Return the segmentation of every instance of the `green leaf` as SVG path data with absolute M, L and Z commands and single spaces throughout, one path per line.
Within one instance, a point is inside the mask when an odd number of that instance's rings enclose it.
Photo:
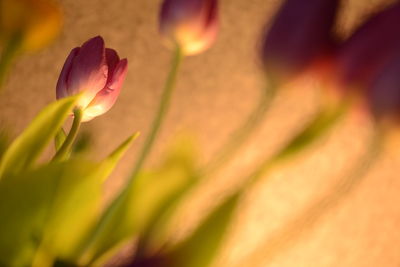
M 58 130 L 57 132 L 54 140 L 55 142 L 55 148 L 57 152 L 61 147 L 62 145 L 65 141 L 67 137 L 67 136 L 63 128 L 60 128 L 59 132 Z
M 159 215 L 162 211 L 161 208 L 167 208 L 164 203 L 169 203 L 173 204 L 174 200 L 178 200 L 178 196 L 195 182 L 193 173 L 195 169 L 193 151 L 184 146 L 180 146 L 179 149 L 169 153 L 163 164 L 158 168 L 152 171 L 143 172 L 117 196 L 101 217 L 97 226 L 88 240 L 85 246 L 85 252 L 81 259 L 80 264 L 85 265 L 92 264 L 99 265 L 104 261 L 117 249 L 127 241 L 133 237 L 143 232 Z
M 85 236 L 93 226 L 100 213 L 100 209 L 103 181 L 106 175 L 103 171 L 103 165 L 100 163 L 91 163 L 76 159 L 68 162 L 65 168 L 63 174 L 58 181 L 57 190 L 55 194 L 45 227 L 41 244 L 41 248 L 48 251 L 51 251 L 54 256 L 63 259 L 74 259 L 76 256 L 76 250 L 78 246 L 82 241 L 83 236 Z
M 55 257 L 67 258 L 71 255 L 85 232 L 94 222 L 99 210 L 102 180 L 99 165 L 78 160 L 59 163 L 54 162 L 35 170 L 21 172 L 10 179 L 4 179 L 0 181 L 0 216 L 1 220 L 0 235 L 0 265 L 11 266 L 30 266 L 33 260 L 37 266 L 45 266 L 43 262 L 51 263 Z
M 139 134 L 140 133 L 134 133 L 133 135 L 129 137 L 118 147 L 104 160 L 103 161 L 103 173 L 106 175 L 103 177 L 107 178 L 111 173 L 114 169 L 117 164 L 126 152 L 130 147 L 134 141 L 138 138 Z
M 91 172 L 86 175 L 86 179 L 87 183 L 81 183 L 78 188 L 71 192 L 65 191 L 69 195 L 63 195 L 64 192 L 59 192 L 57 198 L 53 202 L 54 204 L 51 212 L 49 221 L 46 226 L 45 236 L 42 244 L 45 256 L 46 248 L 51 248 L 59 259 L 74 261 L 79 253 L 79 249 L 83 238 L 87 236 L 94 225 L 93 224 L 99 215 L 98 204 L 101 197 L 101 186 L 104 181 L 111 173 L 121 158 L 133 142 L 138 136 L 137 132 L 126 140 L 104 160 L 93 167 Z M 66 185 L 61 184 L 60 188 L 68 188 L 69 179 L 64 181 Z M 75 179 L 82 179 L 79 174 L 73 173 Z
M 16 140 L 11 145 L 5 153 L 0 163 L 0 177 L 4 177 L 6 175 L 19 172 L 32 166 L 45 147 L 56 134 L 68 115 L 70 114 L 73 107 L 75 105 L 76 97 L 70 97 L 55 102 L 49 105 L 40 112 L 39 114 Z
M 196 267 L 206 267 L 211 265 L 220 248 L 226 233 L 229 224 L 230 224 L 233 213 L 237 205 L 240 193 L 236 193 L 229 197 L 210 214 L 203 222 L 189 237 L 178 244 L 167 254 L 166 258 L 173 262 L 173 266 Z

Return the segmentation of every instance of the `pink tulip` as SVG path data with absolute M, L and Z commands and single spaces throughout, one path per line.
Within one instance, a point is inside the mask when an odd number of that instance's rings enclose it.
M 160 32 L 170 45 L 178 45 L 182 50 L 185 55 L 192 55 L 200 53 L 209 48 L 214 42 L 216 38 L 218 30 L 218 4 L 217 0 L 164 0 L 160 13 Z
M 57 99 L 82 93 L 82 95 L 79 100 L 77 106 L 83 110 L 83 121 L 87 121 L 105 113 L 113 106 L 119 94 L 127 72 L 127 59 L 120 59 L 116 51 L 109 48 L 105 48 L 104 41 L 101 36 L 97 36 L 84 43 L 81 47 L 77 47 L 72 50 L 66 60 L 57 83 L 56 92 Z
M 352 87 L 363 88 L 369 85 L 374 80 L 376 75 L 400 48 L 400 3 L 397 3 L 376 14 L 360 27 L 339 47 L 337 54 L 336 74 L 342 87 Z
M 330 51 L 333 44 L 332 31 L 339 4 L 339 0 L 286 0 L 281 6 L 270 27 L 268 27 L 261 45 L 261 57 L 267 73 L 274 78 L 283 79 L 290 78 L 304 71 L 318 59 L 322 58 L 325 52 Z

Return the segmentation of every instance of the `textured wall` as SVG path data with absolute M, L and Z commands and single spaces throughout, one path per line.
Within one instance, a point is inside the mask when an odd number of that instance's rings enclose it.
M 315 205 L 317 200 L 331 194 L 337 183 L 365 149 L 370 129 L 368 121 L 357 113 L 348 117 L 325 139 L 295 161 L 285 165 L 248 193 L 241 207 L 219 260 L 220 266 L 233 266 L 260 244 L 266 248 L 253 255 L 254 262 L 242 266 L 285 266 L 344 266 L 352 267 L 399 266 L 400 222 L 399 189 L 400 154 L 392 147 L 388 148 L 367 177 L 337 203 L 310 223 L 295 219 Z M 170 52 L 161 44 L 157 30 L 157 16 L 159 1 L 153 0 L 61 0 L 66 16 L 64 29 L 59 39 L 48 48 L 36 54 L 22 56 L 16 63 L 0 99 L 0 122 L 14 129 L 15 133 L 20 132 L 40 109 L 54 99 L 58 74 L 70 49 L 99 34 L 105 38 L 107 46 L 112 47 L 129 60 L 129 73 L 119 100 L 110 112 L 84 125 L 84 130 L 91 133 L 95 141 L 96 157 L 104 156 L 132 132 L 139 130 L 145 136 L 158 101 L 170 59 Z M 256 57 L 256 45 L 262 25 L 268 20 L 280 1 L 272 0 L 222 0 L 221 5 L 222 29 L 216 45 L 204 54 L 185 60 L 171 109 L 151 160 L 150 164 L 155 162 L 168 141 L 179 132 L 190 130 L 198 139 L 204 160 L 208 158 L 240 123 L 256 102 L 263 85 Z M 234 187 L 241 178 L 236 174 L 248 172 L 262 155 L 268 155 L 283 143 L 312 115 L 318 105 L 315 93 L 305 86 L 297 85 L 279 94 L 268 117 L 230 166 L 208 181 L 188 201 L 176 223 L 177 237 L 186 232 L 223 193 Z M 341 34 L 346 35 L 368 11 L 389 2 L 385 0 L 346 0 L 338 25 Z M 108 198 L 121 185 L 131 166 L 143 138 L 141 137 L 105 188 Z M 299 222 L 295 227 L 291 226 L 293 220 Z

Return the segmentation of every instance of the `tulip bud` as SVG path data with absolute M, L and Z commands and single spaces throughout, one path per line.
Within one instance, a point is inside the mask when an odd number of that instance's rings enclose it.
M 272 78 L 285 79 L 290 78 L 304 71 L 321 56 L 332 47 L 332 30 L 340 0 L 286 0 L 280 8 L 271 25 L 267 30 L 261 45 L 261 58 L 267 72 Z
M 200 53 L 209 48 L 214 42 L 216 38 L 218 30 L 218 4 L 217 0 L 164 0 L 161 8 L 160 17 L 160 33 L 170 45 L 178 45 L 185 55 L 192 55 Z
M 353 33 L 348 40 L 344 42 L 338 50 L 337 59 L 336 74 L 342 86 L 348 86 L 361 88 L 369 85 L 380 70 L 392 57 L 396 51 L 400 49 L 400 3 L 397 3 L 382 11 L 373 16 Z
M 83 110 L 83 121 L 87 121 L 108 111 L 114 104 L 118 96 L 127 72 L 127 59 L 120 59 L 116 51 L 112 49 L 105 48 L 103 39 L 98 36 L 87 41 L 80 47 L 74 48 L 70 53 L 64 65 L 57 83 L 56 92 L 57 99 L 81 93 L 82 94 L 78 102 L 77 107 Z
M 55 38 L 59 32 L 62 24 L 62 17 L 60 8 L 51 0 L 0 0 L 0 40 L 3 42 L 19 36 L 20 40 L 20 48 L 23 50 L 31 51 L 39 49 L 45 46 Z

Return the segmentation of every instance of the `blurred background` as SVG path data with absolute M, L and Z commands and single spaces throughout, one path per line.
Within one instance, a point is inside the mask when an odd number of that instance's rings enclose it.
M 245 266 L 363 266 L 400 266 L 400 204 L 400 180 L 397 175 L 400 170 L 400 151 L 394 146 L 387 147 L 366 178 L 353 190 L 311 223 L 294 223 L 317 202 L 332 191 L 335 185 L 352 167 L 364 151 L 371 128 L 370 121 L 357 110 L 336 127 L 329 135 L 292 162 L 283 165 L 246 194 L 233 223 L 225 246 L 219 257 L 217 266 L 234 266 L 245 259 Z M 33 54 L 25 54 L 16 61 L 0 98 L 0 123 L 11 130 L 13 136 L 17 135 L 44 106 L 55 99 L 55 86 L 64 61 L 72 48 L 97 35 L 103 36 L 107 46 L 116 49 L 121 57 L 129 60 L 128 76 L 117 103 L 109 112 L 83 125 L 82 131 L 91 136 L 95 159 L 103 157 L 133 132 L 140 131 L 142 135 L 105 186 L 105 202 L 109 201 L 122 185 L 129 172 L 150 125 L 168 71 L 171 53 L 162 43 L 158 34 L 158 12 L 160 0 L 88 0 L 84 1 L 60 0 L 65 16 L 64 27 L 60 36 L 50 47 Z M 257 56 L 257 47 L 262 28 L 273 16 L 281 0 L 221 0 L 221 30 L 216 44 L 203 54 L 185 59 L 169 114 L 148 165 L 156 164 L 169 143 L 179 134 L 190 134 L 197 140 L 202 163 L 206 161 L 242 122 L 255 104 L 265 86 Z M 187 233 L 221 198 L 241 182 L 258 162 L 278 149 L 311 118 L 318 106 L 318 97 L 311 78 L 280 92 L 267 118 L 228 166 L 202 183 L 201 187 L 187 200 L 170 233 L 178 239 Z M 384 8 L 391 0 L 345 0 L 343 4 L 337 26 L 338 32 L 344 39 L 370 12 Z

